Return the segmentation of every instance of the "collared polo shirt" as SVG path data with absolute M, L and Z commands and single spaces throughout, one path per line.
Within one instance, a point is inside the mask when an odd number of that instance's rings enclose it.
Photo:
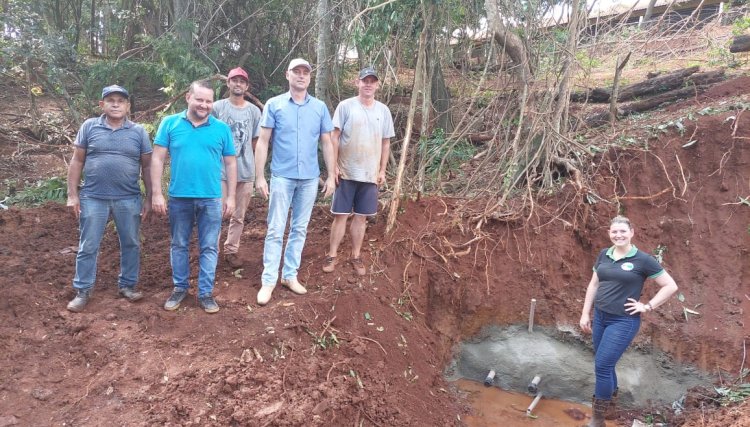
M 75 147 L 86 150 L 86 157 L 83 170 L 84 180 L 80 196 L 114 200 L 132 197 L 142 194 L 139 183 L 141 167 L 141 156 L 153 152 L 148 134 L 142 126 L 128 120 L 119 129 L 114 129 L 109 126 L 104 115 L 84 121 L 79 131 L 74 142 Z
M 206 122 L 196 127 L 187 119 L 187 109 L 183 112 L 165 117 L 160 124 L 155 137 L 154 144 L 168 148 L 170 159 L 170 180 L 168 193 L 170 197 L 187 198 L 221 198 L 221 176 L 224 156 L 235 156 L 235 150 L 230 127 L 210 114 Z
M 318 145 L 321 134 L 333 131 L 333 126 L 327 106 L 321 101 L 307 94 L 302 104 L 297 104 L 289 92 L 283 94 L 272 98 L 266 103 L 261 120 L 260 127 L 273 129 L 271 144 L 272 153 L 271 170 L 273 175 L 294 179 L 308 179 L 317 178 L 320 174 L 318 162 Z
M 599 282 L 594 304 L 596 308 L 608 313 L 619 315 L 630 315 L 625 310 L 624 305 L 629 297 L 639 301 L 641 296 L 644 283 L 647 278 L 655 278 L 666 272 L 653 256 L 639 250 L 633 244 L 631 250 L 622 258 L 615 260 L 613 254 L 614 246 L 601 251 L 594 266 Z

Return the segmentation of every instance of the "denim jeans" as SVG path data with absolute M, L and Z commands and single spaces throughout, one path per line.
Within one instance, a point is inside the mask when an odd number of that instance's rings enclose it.
M 215 273 L 218 257 L 218 239 L 221 227 L 222 215 L 222 198 L 169 198 L 168 208 L 171 236 L 170 256 L 174 286 L 178 288 L 188 289 L 189 285 L 190 266 L 189 261 L 189 245 L 194 225 L 197 225 L 197 237 L 199 252 L 198 298 L 212 295 L 215 277 Z
M 613 391 L 618 387 L 615 366 L 638 332 L 641 322 L 640 315 L 617 315 L 608 313 L 595 309 L 592 324 L 592 336 L 595 355 L 595 397 L 598 399 L 611 400 Z
M 301 256 L 307 233 L 307 228 L 317 193 L 318 183 L 318 178 L 308 179 L 292 179 L 276 176 L 272 176 L 270 183 L 268 217 L 263 259 L 264 265 L 261 281 L 263 286 L 275 286 L 278 279 L 279 265 L 281 260 L 282 244 L 290 207 L 292 211 L 292 216 L 288 240 L 284 252 L 284 262 L 282 272 L 282 279 L 295 279 L 301 262 Z
M 81 290 L 91 289 L 95 284 L 99 248 L 105 229 L 111 215 L 114 219 L 116 229 L 120 245 L 120 274 L 118 280 L 118 287 L 134 287 L 138 280 L 140 264 L 140 247 L 139 232 L 141 219 L 140 214 L 142 203 L 140 195 L 125 199 L 111 200 L 85 197 L 80 197 L 80 215 L 79 220 L 80 238 L 78 252 L 76 258 L 76 271 L 73 283 L 73 288 Z

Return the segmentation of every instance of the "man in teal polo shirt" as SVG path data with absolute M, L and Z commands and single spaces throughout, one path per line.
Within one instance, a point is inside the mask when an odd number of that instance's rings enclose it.
M 177 310 L 187 294 L 190 270 L 189 261 L 189 243 L 193 225 L 197 224 L 199 251 L 198 302 L 207 313 L 216 313 L 220 309 L 213 296 L 213 290 L 218 254 L 218 242 L 222 217 L 230 217 L 235 208 L 235 188 L 237 176 L 235 150 L 230 127 L 211 115 L 214 91 L 209 81 L 192 82 L 187 96 L 187 111 L 163 118 L 156 135 L 151 170 L 154 184 L 152 203 L 153 212 L 163 215 L 169 213 L 171 240 L 170 252 L 174 290 L 163 308 L 169 311 Z M 171 158 L 168 210 L 160 184 L 167 153 Z M 222 162 L 226 173 L 227 193 L 222 204 Z
M 320 140 L 328 176 L 323 188 L 326 198 L 335 191 L 335 160 L 330 134 L 333 129 L 330 114 L 325 104 L 307 93 L 312 66 L 305 59 L 297 58 L 290 62 L 286 74 L 290 91 L 270 99 L 266 104 L 260 123 L 261 128 L 255 154 L 256 188 L 262 196 L 269 199 L 267 234 L 264 249 L 264 268 L 261 279 L 261 289 L 257 296 L 258 305 L 268 304 L 278 279 L 284 233 L 291 207 L 292 216 L 288 240 L 285 249 L 281 283 L 297 294 L 306 294 L 306 289 L 298 280 L 297 276 L 309 221 L 316 196 L 320 172 L 318 164 L 317 148 Z M 269 145 L 272 144 L 271 178 L 270 189 L 264 175 Z

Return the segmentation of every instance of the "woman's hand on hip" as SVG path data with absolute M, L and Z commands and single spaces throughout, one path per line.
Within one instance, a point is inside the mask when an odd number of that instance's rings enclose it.
M 628 314 L 633 315 L 640 313 L 644 313 L 648 311 L 648 307 L 643 303 L 632 298 L 628 298 L 628 302 L 624 304 L 625 309 Z

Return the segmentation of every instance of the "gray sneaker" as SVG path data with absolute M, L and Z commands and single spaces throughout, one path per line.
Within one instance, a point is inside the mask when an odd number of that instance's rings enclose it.
M 164 309 L 168 311 L 173 311 L 178 309 L 181 303 L 187 295 L 187 289 L 175 287 L 172 292 L 172 293 L 164 305 Z
M 203 297 L 199 297 L 199 303 L 206 313 L 214 313 L 218 312 L 220 308 L 211 294 Z
M 126 298 L 130 302 L 135 302 L 143 298 L 143 294 L 135 290 L 134 287 L 119 287 L 119 296 Z
M 91 296 L 91 289 L 79 289 L 75 298 L 68 303 L 67 308 L 70 311 L 78 313 L 82 311 L 88 302 Z

